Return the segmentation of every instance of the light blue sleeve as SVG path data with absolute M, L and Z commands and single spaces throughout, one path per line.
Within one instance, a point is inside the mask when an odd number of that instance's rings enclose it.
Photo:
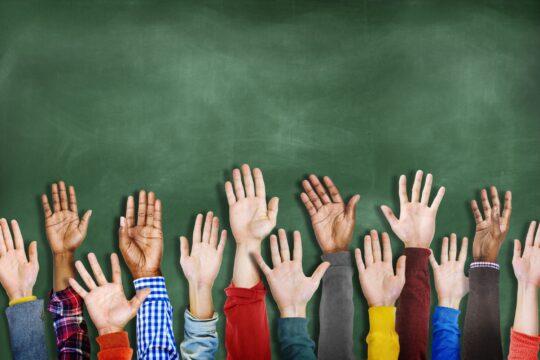
M 8 320 L 10 341 L 13 359 L 17 360 L 34 359 L 47 359 L 48 355 L 45 343 L 44 310 L 43 300 L 36 300 L 9 306 L 5 312 Z
M 432 360 L 460 360 L 460 338 L 461 334 L 458 322 L 460 311 L 455 309 L 445 307 L 437 306 L 434 313 L 432 321 L 433 336 L 432 337 Z
M 179 359 L 174 337 L 172 322 L 173 316 L 173 309 L 170 303 L 165 285 L 165 281 L 163 277 L 148 277 L 134 280 L 134 286 L 136 291 L 149 287 L 152 291 L 138 310 L 136 323 L 137 337 L 137 358 L 144 360 L 155 360 L 153 359 L 174 360 Z
M 211 319 L 205 320 L 196 319 L 186 308 L 184 315 L 184 339 L 180 345 L 181 359 L 190 360 L 214 359 L 218 348 L 218 334 L 216 329 L 218 320 L 219 318 L 216 312 Z

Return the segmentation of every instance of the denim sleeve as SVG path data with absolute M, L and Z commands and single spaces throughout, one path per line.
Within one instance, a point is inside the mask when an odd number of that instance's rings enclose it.
M 460 332 L 458 322 L 460 311 L 455 309 L 445 307 L 437 306 L 434 313 L 432 321 L 433 336 L 432 337 L 432 360 L 460 360 Z
M 211 319 L 205 320 L 196 319 L 187 309 L 184 314 L 184 339 L 180 345 L 181 359 L 192 360 L 214 359 L 218 348 L 218 334 L 216 328 L 219 317 L 216 312 Z
M 17 360 L 30 359 L 48 359 L 47 349 L 45 345 L 44 326 L 44 305 L 43 300 L 35 300 L 10 306 L 5 310 L 8 321 L 9 329 L 10 341 L 13 359 Z

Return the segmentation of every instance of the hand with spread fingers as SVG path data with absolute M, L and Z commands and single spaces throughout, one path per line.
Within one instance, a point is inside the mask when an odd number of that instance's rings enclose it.
M 326 189 L 315 175 L 310 175 L 308 179 L 303 181 L 302 184 L 305 192 L 301 192 L 301 198 L 311 218 L 312 224 L 318 243 L 324 254 L 347 251 L 351 242 L 356 220 L 356 206 L 360 199 L 360 195 L 354 195 L 346 204 L 343 200 L 337 188 L 329 177 L 323 177 L 323 181 Z
M 139 291 L 131 300 L 127 300 L 123 290 L 121 276 L 121 271 L 117 255 L 113 253 L 111 256 L 112 274 L 112 282 L 108 282 L 94 254 L 90 253 L 88 257 L 90 265 L 94 274 L 95 281 L 85 268 L 81 261 L 77 261 L 75 265 L 81 277 L 88 289 L 88 291 L 83 288 L 75 279 L 71 278 L 69 282 L 73 289 L 83 298 L 91 318 L 100 336 L 111 333 L 123 331 L 126 324 L 136 315 L 139 308 L 148 295 L 150 294 L 151 290 L 146 288 Z
M 438 297 L 438 305 L 458 310 L 461 300 L 469 291 L 469 280 L 464 273 L 464 269 L 467 256 L 467 250 L 468 240 L 465 236 L 462 240 L 461 249 L 457 257 L 457 239 L 456 234 L 452 233 L 450 237 L 450 247 L 448 237 L 443 238 L 441 253 L 441 262 L 438 264 L 433 253 L 429 257 L 433 271 L 436 289 Z
M 33 287 L 36 281 L 39 269 L 37 250 L 37 243 L 34 241 L 30 243 L 28 253 L 29 257 L 27 258 L 25 251 L 23 238 L 18 224 L 16 220 L 11 220 L 11 225 L 13 232 L 13 237 L 10 231 L 8 223 L 6 219 L 0 219 L 0 282 L 7 294 L 10 301 L 32 296 Z
M 212 212 L 208 212 L 206 218 L 203 229 L 202 230 L 203 214 L 198 214 L 196 218 L 193 234 L 193 241 L 191 252 L 189 250 L 189 240 L 183 236 L 180 239 L 181 242 L 180 247 L 181 254 L 180 259 L 180 264 L 189 283 L 190 305 L 190 311 L 197 319 L 208 319 L 212 318 L 214 311 L 212 300 L 212 288 L 219 271 L 222 262 L 223 252 L 226 244 L 227 232 L 223 229 L 218 244 L 219 226 L 219 219 L 214 216 Z
M 161 201 L 155 198 L 155 193 L 149 192 L 147 197 L 146 191 L 140 190 L 139 197 L 137 221 L 135 223 L 135 213 L 134 198 L 129 196 L 127 202 L 126 217 L 121 217 L 120 221 L 119 238 L 119 246 L 124 259 L 134 279 L 145 277 L 150 277 L 161 276 L 161 260 L 163 252 L 162 211 Z
M 422 248 L 429 248 L 435 233 L 435 223 L 437 211 L 445 193 L 445 187 L 440 187 L 430 207 L 429 204 L 430 196 L 433 178 L 431 174 L 427 175 L 423 190 L 421 191 L 423 172 L 419 169 L 416 174 L 412 189 L 411 200 L 408 200 L 406 180 L 405 174 L 400 176 L 399 183 L 400 214 L 398 219 L 390 208 L 385 205 L 381 206 L 381 210 L 388 221 L 393 231 L 404 242 L 405 247 Z
M 82 243 L 86 237 L 89 223 L 92 212 L 91 210 L 86 211 L 82 218 L 79 218 L 77 203 L 76 193 L 73 186 L 69 186 L 69 197 L 64 181 L 52 184 L 52 188 L 53 210 L 51 210 L 46 193 L 42 195 L 42 201 L 45 219 L 46 236 L 53 254 L 54 268 L 54 272 L 53 291 L 59 291 L 68 287 L 68 279 L 74 276 L 74 269 L 73 264 L 75 251 Z
M 394 306 L 396 301 L 399 297 L 405 283 L 405 276 L 406 256 L 401 256 L 398 260 L 396 266 L 396 275 L 394 272 L 392 262 L 392 251 L 389 237 L 387 233 L 382 233 L 382 257 L 381 254 L 381 247 L 377 230 L 372 230 L 364 239 L 364 262 L 362 259 L 362 253 L 360 249 L 355 249 L 355 255 L 359 276 L 360 284 L 364 295 L 370 307 L 389 306 Z
M 311 277 L 306 277 L 302 268 L 302 245 L 300 233 L 297 231 L 294 232 L 294 239 L 293 258 L 291 259 L 286 233 L 281 228 L 278 232 L 279 236 L 279 248 L 277 236 L 273 235 L 270 238 L 270 244 L 272 260 L 274 268 L 272 269 L 267 265 L 260 254 L 255 254 L 256 261 L 266 277 L 271 290 L 272 295 L 279 309 L 282 318 L 291 317 L 306 317 L 306 308 L 307 304 L 317 289 L 324 274 L 330 265 L 328 262 L 321 263 L 314 272 Z
M 476 224 L 475 236 L 473 243 L 473 257 L 475 261 L 496 262 L 500 248 L 508 232 L 512 208 L 511 198 L 511 192 L 507 191 L 505 195 L 504 208 L 501 214 L 501 207 L 498 194 L 496 187 L 493 186 L 490 188 L 492 207 L 489 201 L 486 189 L 481 189 L 481 200 L 484 214 L 482 216 L 476 200 L 472 200 L 471 205 Z

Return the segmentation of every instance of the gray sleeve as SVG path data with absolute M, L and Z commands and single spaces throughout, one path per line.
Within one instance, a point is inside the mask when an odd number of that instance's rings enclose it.
M 10 337 L 10 341 L 13 359 L 17 360 L 21 359 L 47 359 L 48 356 L 45 344 L 44 327 L 44 307 L 43 300 L 36 300 L 9 306 L 5 311 L 8 321 Z
M 340 359 L 347 360 L 354 359 L 353 348 L 353 323 L 354 313 L 352 280 L 353 272 L 351 257 L 349 251 L 323 255 L 321 260 L 330 262 L 331 266 L 324 275 L 322 282 L 322 293 L 319 311 L 320 323 L 320 329 L 318 347 L 318 360 Z

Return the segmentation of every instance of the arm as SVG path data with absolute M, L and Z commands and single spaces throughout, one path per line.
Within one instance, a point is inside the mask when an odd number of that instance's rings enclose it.
M 254 169 L 252 174 L 249 166 L 244 164 L 242 168 L 242 173 L 237 169 L 233 169 L 233 184 L 229 180 L 225 184 L 225 190 L 229 206 L 230 225 L 236 244 L 232 284 L 226 289 L 227 299 L 224 306 L 224 312 L 227 318 L 225 342 L 229 359 L 243 359 L 250 358 L 271 359 L 270 344 L 270 338 L 266 311 L 265 298 L 266 291 L 260 279 L 257 267 L 253 260 L 253 255 L 260 255 L 261 243 L 275 226 L 278 209 L 278 198 L 272 198 L 267 204 L 266 199 L 265 186 L 262 173 L 258 168 Z
M 477 203 L 473 200 L 471 204 L 476 224 L 476 229 L 473 244 L 473 255 L 474 261 L 471 265 L 469 273 L 470 281 L 470 290 L 463 334 L 463 356 L 465 360 L 482 358 L 497 359 L 503 358 L 500 330 L 499 289 L 499 266 L 496 262 L 500 247 L 507 234 L 511 212 L 511 192 L 506 192 L 504 210 L 501 215 L 499 197 L 495 187 L 491 187 L 492 207 L 489 202 L 486 189 L 482 190 L 481 194 L 484 216 L 480 212 Z
M 214 311 L 212 296 L 212 290 L 215 279 L 219 272 L 226 241 L 226 230 L 222 231 L 221 238 L 218 244 L 219 220 L 212 212 L 208 212 L 204 226 L 202 231 L 203 214 L 199 214 L 196 219 L 193 235 L 193 243 L 190 255 L 188 239 L 182 235 L 180 247 L 181 252 L 180 263 L 189 284 L 189 293 L 190 305 L 184 316 L 184 339 L 180 346 L 182 359 L 201 359 L 214 358 L 218 348 L 218 335 L 216 329 L 218 315 Z
M 353 348 L 353 328 L 354 312 L 352 279 L 353 271 L 350 254 L 348 250 L 351 242 L 356 220 L 356 205 L 360 199 L 360 195 L 355 195 L 345 204 L 337 188 L 329 177 L 324 177 L 323 181 L 330 195 L 315 175 L 311 175 L 308 180 L 304 180 L 302 184 L 305 191 L 301 194 L 301 198 L 310 216 L 314 232 L 320 247 L 323 253 L 322 260 L 327 261 L 332 265 L 322 280 L 322 292 L 319 310 L 319 331 L 318 358 L 322 360 L 339 358 L 344 360 L 354 359 Z M 336 313 L 335 308 L 341 309 Z
M 534 234 L 536 226 L 536 222 L 532 221 L 525 242 L 525 248 L 522 254 L 521 243 L 518 239 L 514 241 L 514 249 L 513 264 L 514 272 L 518 281 L 516 308 L 513 328 L 511 332 L 511 336 L 509 360 L 519 359 L 528 360 L 537 359 L 539 347 L 540 339 L 538 328 L 538 288 L 540 285 L 540 229 L 536 231 L 536 237 Z
M 429 247 L 434 236 L 435 230 L 435 223 L 437 211 L 445 192 L 445 188 L 441 187 L 433 201 L 429 207 L 430 194 L 432 185 L 432 175 L 428 173 L 421 195 L 420 193 L 422 182 L 423 172 L 419 170 L 416 174 L 410 201 L 407 195 L 406 178 L 403 174 L 399 180 L 400 215 L 399 220 L 388 206 L 382 206 L 381 208 L 393 231 L 405 244 L 405 254 L 407 258 L 406 281 L 398 303 L 397 316 L 397 329 L 400 340 L 400 359 L 414 360 L 415 359 L 427 359 L 427 350 L 429 331 L 430 293 L 430 282 L 428 268 L 428 257 L 430 253 Z
M 450 241 L 450 252 L 448 238 L 444 236 L 441 252 L 441 262 L 439 265 L 432 253 L 430 256 L 430 261 L 433 269 L 434 277 L 438 298 L 438 305 L 433 316 L 432 323 L 433 334 L 432 339 L 432 360 L 460 360 L 460 333 L 458 321 L 459 317 L 459 305 L 462 298 L 468 293 L 469 287 L 469 280 L 464 274 L 464 267 L 467 255 L 467 250 L 468 238 L 463 238 L 459 256 L 457 259 L 457 238 L 455 234 L 451 234 Z
M 281 354 L 282 358 L 287 360 L 308 359 L 315 360 L 314 344 L 307 333 L 306 306 L 318 287 L 322 278 L 331 264 L 325 262 L 321 263 L 310 278 L 304 275 L 302 267 L 302 245 L 299 231 L 294 231 L 294 241 L 293 258 L 291 259 L 287 238 L 284 229 L 279 229 L 279 248 L 277 237 L 273 234 L 270 239 L 270 246 L 274 268 L 272 269 L 265 263 L 260 254 L 255 255 L 256 260 L 267 280 L 274 299 L 280 311 L 280 318 L 278 324 L 278 335 L 280 340 Z
M 84 358 L 90 358 L 90 343 L 88 337 L 88 330 L 83 315 L 82 306 L 83 302 L 69 286 L 68 279 L 75 276 L 74 269 L 74 255 L 77 248 L 81 245 L 87 234 L 88 225 L 92 212 L 88 211 L 79 219 L 75 189 L 70 185 L 69 190 L 69 198 L 64 182 L 60 180 L 59 184 L 53 183 L 52 188 L 53 210 L 50 208 L 47 195 L 43 193 L 42 198 L 45 220 L 46 236 L 53 255 L 53 288 L 48 309 L 52 314 L 56 336 L 57 351 L 60 357 L 69 357 L 69 354 L 75 354 Z
M 355 254 L 361 288 L 369 306 L 370 331 L 366 340 L 368 347 L 368 359 L 397 359 L 400 351 L 399 337 L 395 330 L 395 303 L 403 288 L 405 281 L 405 255 L 399 258 L 396 267 L 397 272 L 395 276 L 392 264 L 392 253 L 390 241 L 387 233 L 382 233 L 383 253 L 381 257 L 381 248 L 377 231 L 373 230 L 364 239 L 364 253 L 365 261 L 362 260 L 362 254 L 360 249 L 355 249 Z
M 0 282 L 9 297 L 9 306 L 6 310 L 6 315 L 8 320 L 11 350 L 14 359 L 47 359 L 44 331 L 43 301 L 33 296 L 33 287 L 36 281 L 39 268 L 37 252 L 37 245 L 35 241 L 30 244 L 28 253 L 29 257 L 28 262 L 24 246 L 24 241 L 17 221 L 13 220 L 11 224 L 13 232 L 13 238 L 6 219 L 0 219 Z
M 163 252 L 162 213 L 161 201 L 155 198 L 155 194 L 151 192 L 147 193 L 142 189 L 139 194 L 138 212 L 135 211 L 134 197 L 129 196 L 127 202 L 126 217 L 120 217 L 119 244 L 121 252 L 134 280 L 135 291 L 150 289 L 151 293 L 142 304 L 137 313 L 137 358 L 142 359 L 167 358 L 178 358 L 173 329 L 173 310 L 169 300 L 164 279 L 161 275 L 161 260 Z M 137 213 L 137 218 L 135 221 L 135 213 Z

